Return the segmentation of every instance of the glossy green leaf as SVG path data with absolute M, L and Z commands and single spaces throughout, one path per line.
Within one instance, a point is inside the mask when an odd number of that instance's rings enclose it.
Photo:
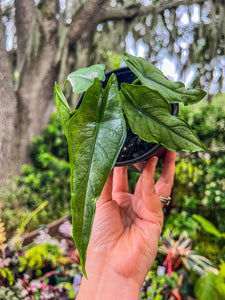
M 209 221 L 203 217 L 199 215 L 193 214 L 195 215 L 192 215 L 193 218 L 199 222 L 204 230 L 209 233 L 217 237 L 218 238 L 220 238 L 225 237 L 225 234 L 224 233 L 220 233 L 218 229 Z
M 143 85 L 145 85 L 152 89 L 158 91 L 168 102 L 173 103 L 184 103 L 185 105 L 192 104 L 196 103 L 203 99 L 206 94 L 206 92 L 200 89 L 186 89 L 184 84 L 181 82 L 174 82 L 167 80 L 163 73 L 156 67 L 149 62 L 144 59 L 139 57 L 135 57 L 125 52 L 126 63 L 132 72 L 139 78 Z
M 101 64 L 96 64 L 98 65 L 94 65 L 87 68 L 83 68 L 69 74 L 67 78 L 67 80 L 71 83 L 73 90 L 74 93 L 80 93 L 84 92 L 90 87 L 94 80 L 94 78 L 98 78 L 101 81 L 105 81 L 105 76 L 104 72 L 105 68 L 105 65 Z
M 152 90 L 145 86 L 139 86 L 122 83 L 121 98 L 124 111 L 132 132 L 136 134 L 145 141 L 152 143 L 158 143 L 162 145 L 166 148 L 172 151 L 188 151 L 192 152 L 207 149 L 199 139 L 186 122 L 176 117 L 171 115 L 171 108 L 168 102 L 156 91 Z
M 66 137 L 68 137 L 68 128 L 69 122 L 71 118 L 72 114 L 67 102 L 67 101 L 60 87 L 55 82 L 54 91 L 54 98 L 57 108 L 60 119 L 61 124 Z
M 96 78 L 85 94 L 80 107 L 70 121 L 69 130 L 68 142 L 71 172 L 71 199 L 73 230 L 73 237 L 80 256 L 81 264 L 85 275 L 85 255 L 90 238 L 95 211 L 96 201 L 99 197 L 108 176 L 115 163 L 126 138 L 126 124 L 124 119 L 119 97 L 118 85 L 116 77 L 113 73 L 103 93 L 100 81 Z

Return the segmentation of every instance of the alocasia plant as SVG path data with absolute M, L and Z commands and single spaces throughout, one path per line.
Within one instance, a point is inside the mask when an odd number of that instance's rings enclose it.
M 127 127 L 129 126 L 134 134 L 138 135 L 143 141 L 160 144 L 172 151 L 196 151 L 207 150 L 204 145 L 186 122 L 171 114 L 171 103 L 181 103 L 185 105 L 197 103 L 207 94 L 199 89 L 186 89 L 182 82 L 172 82 L 166 79 L 161 71 L 144 59 L 135 57 L 126 53 L 126 62 L 131 71 L 135 74 L 141 85 L 123 83 L 119 92 L 117 76 L 112 73 L 104 90 L 101 81 L 105 81 L 104 65 L 96 65 L 73 72 L 67 78 L 75 93 L 85 92 L 82 102 L 78 109 L 71 111 L 65 98 L 59 86 L 55 83 L 54 96 L 63 129 L 67 138 L 69 153 L 71 176 L 71 203 L 74 241 L 79 253 L 82 268 L 85 275 L 85 256 L 91 233 L 95 212 L 96 202 L 100 196 L 101 192 L 109 174 L 116 162 L 127 135 Z

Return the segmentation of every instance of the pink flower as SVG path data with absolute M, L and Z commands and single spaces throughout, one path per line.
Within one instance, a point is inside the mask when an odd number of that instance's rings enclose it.
M 25 297 L 30 293 L 25 289 L 21 291 L 21 296 L 24 297 Z
M 19 285 L 23 286 L 23 285 L 25 282 L 25 280 L 19 279 L 18 281 Z
M 47 287 L 46 283 L 42 282 L 44 283 L 41 283 L 41 290 L 47 289 L 45 288 Z
M 38 280 L 34 280 L 30 281 L 30 286 L 33 286 L 37 288 L 38 289 L 42 288 L 41 287 L 41 282 Z
M 37 291 L 38 289 L 38 287 L 34 285 L 30 286 L 30 291 L 33 293 Z
M 59 231 L 59 232 L 63 234 L 63 235 L 68 237 L 72 237 L 72 226 L 71 222 L 69 222 L 68 220 L 66 221 L 61 225 L 60 224 Z

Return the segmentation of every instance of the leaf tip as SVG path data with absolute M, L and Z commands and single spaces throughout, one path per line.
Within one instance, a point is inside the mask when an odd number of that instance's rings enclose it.
M 203 151 L 208 151 L 208 148 L 204 145 L 206 144 L 202 143 L 202 147 Z
M 68 79 L 66 79 L 64 83 L 64 89 L 68 81 Z
M 80 258 L 80 262 L 82 270 L 83 273 L 86 279 L 88 279 L 85 266 L 85 255 L 82 254 L 84 253 L 79 253 Z
M 132 56 L 133 57 L 132 55 L 127 52 L 124 53 L 125 61 L 129 60 Z
M 207 92 L 203 90 L 202 91 L 202 100 L 207 94 Z

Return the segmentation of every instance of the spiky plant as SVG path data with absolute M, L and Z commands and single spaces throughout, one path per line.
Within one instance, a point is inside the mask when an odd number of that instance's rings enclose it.
M 168 275 L 171 275 L 173 271 L 177 269 L 183 265 L 186 269 L 194 271 L 203 277 L 207 272 L 211 272 L 218 275 L 218 270 L 212 266 L 212 262 L 207 258 L 202 256 L 192 249 L 192 242 L 187 233 L 183 233 L 179 236 L 178 240 L 175 240 L 170 230 L 166 230 L 166 237 L 161 237 L 161 241 L 163 245 L 159 247 L 158 251 L 161 253 L 167 255 L 164 261 L 163 266 L 167 267 L 167 271 Z

